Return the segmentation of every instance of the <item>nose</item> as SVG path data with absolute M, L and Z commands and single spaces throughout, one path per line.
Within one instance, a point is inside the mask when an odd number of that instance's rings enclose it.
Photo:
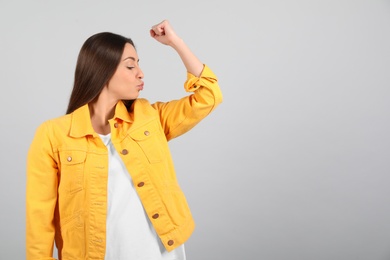
M 140 67 L 139 69 L 137 77 L 140 79 L 143 79 L 144 77 L 143 71 L 142 71 Z

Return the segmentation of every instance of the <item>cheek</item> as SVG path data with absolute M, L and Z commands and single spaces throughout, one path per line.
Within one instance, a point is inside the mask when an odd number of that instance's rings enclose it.
M 114 82 L 113 83 L 119 88 L 128 88 L 130 83 L 131 83 L 131 77 L 128 75 L 124 73 L 120 74 L 122 75 L 117 75 Z
M 131 74 L 127 74 L 125 77 L 125 80 L 128 82 L 134 82 L 135 81 L 135 77 Z

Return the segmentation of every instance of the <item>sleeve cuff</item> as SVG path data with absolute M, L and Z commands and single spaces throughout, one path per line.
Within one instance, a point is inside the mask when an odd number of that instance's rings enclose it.
M 200 76 L 198 77 L 194 76 L 194 75 L 188 72 L 187 73 L 187 79 L 184 84 L 184 87 L 187 92 L 192 92 L 200 88 L 200 87 L 209 85 L 210 83 L 213 84 L 218 81 L 217 77 L 216 76 L 208 66 L 204 64 L 204 66 Z

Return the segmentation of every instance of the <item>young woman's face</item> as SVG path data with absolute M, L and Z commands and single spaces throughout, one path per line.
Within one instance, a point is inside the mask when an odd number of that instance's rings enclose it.
M 138 62 L 139 60 L 136 51 L 132 45 L 126 42 L 124 49 L 120 62 L 114 74 L 107 85 L 107 89 L 114 98 L 118 100 L 129 100 L 136 99 L 139 95 L 139 91 L 143 90 L 143 73 L 139 66 Z

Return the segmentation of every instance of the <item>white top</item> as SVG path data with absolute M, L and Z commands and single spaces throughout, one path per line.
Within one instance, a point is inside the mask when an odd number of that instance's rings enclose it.
M 105 260 L 186 260 L 184 245 L 183 245 L 168 253 L 162 244 L 145 212 L 141 202 L 135 189 L 131 177 L 119 155 L 115 149 L 111 141 L 111 134 L 100 136 L 107 148 L 109 153 L 108 190 L 108 202 L 106 226 L 106 251 Z

